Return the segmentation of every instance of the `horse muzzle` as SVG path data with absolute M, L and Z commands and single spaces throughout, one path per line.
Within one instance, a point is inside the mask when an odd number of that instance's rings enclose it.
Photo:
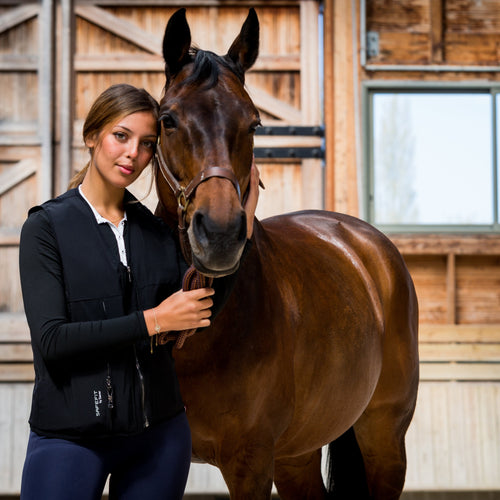
M 237 211 L 223 221 L 217 220 L 206 210 L 199 208 L 193 214 L 188 231 L 188 235 L 192 257 L 192 262 L 196 269 L 206 276 L 215 277 L 220 277 L 234 273 L 238 269 L 241 256 L 245 245 L 247 232 L 245 211 L 241 210 Z

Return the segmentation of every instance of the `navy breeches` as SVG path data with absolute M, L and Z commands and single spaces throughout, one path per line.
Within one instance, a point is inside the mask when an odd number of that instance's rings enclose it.
M 23 472 L 21 490 L 21 500 L 100 500 L 106 481 L 109 475 L 109 498 L 116 500 L 182 500 L 190 465 L 191 455 L 191 436 L 186 414 L 183 412 L 171 420 L 148 429 L 139 435 L 98 440 L 78 442 L 40 436 L 31 431 Z

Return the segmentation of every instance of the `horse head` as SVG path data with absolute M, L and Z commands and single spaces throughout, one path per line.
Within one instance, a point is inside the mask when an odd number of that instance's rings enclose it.
M 160 102 L 160 117 L 161 127 L 158 151 L 159 168 L 156 177 L 160 204 L 158 213 L 171 222 L 178 218 L 182 241 L 184 231 L 187 249 L 184 254 L 201 273 L 214 277 L 230 274 L 236 270 L 246 241 L 246 219 L 241 197 L 248 187 L 253 154 L 253 139 L 256 128 L 260 123 L 259 113 L 244 87 L 245 72 L 252 66 L 258 56 L 259 24 L 255 10 L 251 8 L 239 34 L 225 56 L 191 47 L 191 36 L 184 9 L 179 9 L 170 19 L 166 27 L 163 43 L 166 83 L 163 96 Z

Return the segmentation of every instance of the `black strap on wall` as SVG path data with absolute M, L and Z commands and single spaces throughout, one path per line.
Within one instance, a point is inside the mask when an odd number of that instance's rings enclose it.
M 254 154 L 256 158 L 294 158 L 305 159 L 309 158 L 322 159 L 325 157 L 324 145 L 318 147 L 260 147 L 254 148 Z M 324 128 L 320 126 L 263 126 L 256 129 L 256 135 L 279 136 L 311 136 L 324 137 Z

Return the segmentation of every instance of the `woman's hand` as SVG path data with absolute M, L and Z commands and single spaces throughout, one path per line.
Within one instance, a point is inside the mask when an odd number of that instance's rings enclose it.
M 211 308 L 213 304 L 212 296 L 215 291 L 211 288 L 202 288 L 194 290 L 186 291 L 180 290 L 168 297 L 155 308 L 144 311 L 144 316 L 149 336 L 155 335 L 160 332 L 189 330 L 191 329 L 207 327 L 210 325 Z
M 251 239 L 253 232 L 253 224 L 257 205 L 259 196 L 259 186 L 260 174 L 258 169 L 255 163 L 255 159 L 253 157 L 250 176 L 249 189 L 248 195 L 245 203 L 244 208 L 246 213 L 247 227 L 247 239 Z

